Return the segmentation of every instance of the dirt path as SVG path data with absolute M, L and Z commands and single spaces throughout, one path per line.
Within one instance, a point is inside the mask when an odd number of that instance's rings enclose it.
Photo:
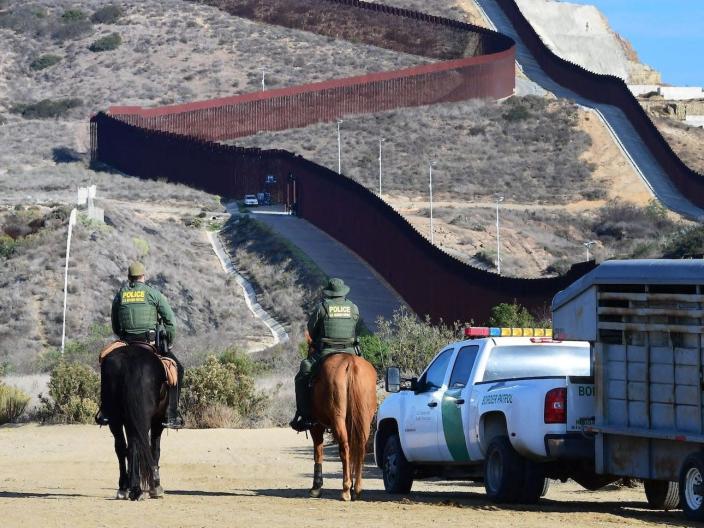
M 140 527 L 173 525 L 178 527 L 287 526 L 430 526 L 528 527 L 543 528 L 563 526 L 649 526 L 685 523 L 680 512 L 653 512 L 646 509 L 642 489 L 587 492 L 572 484 L 553 484 L 546 499 L 538 506 L 499 507 L 486 502 L 482 487 L 460 483 L 418 482 L 408 499 L 386 495 L 377 470 L 368 464 L 365 499 L 354 503 L 339 502 L 340 470 L 333 446 L 327 449 L 326 478 L 323 499 L 307 499 L 312 469 L 310 440 L 285 429 L 243 430 L 187 430 L 163 436 L 161 472 L 167 498 L 136 503 L 113 500 L 118 473 L 109 430 L 91 426 L 0 426 L 0 523 L 1 527 Z

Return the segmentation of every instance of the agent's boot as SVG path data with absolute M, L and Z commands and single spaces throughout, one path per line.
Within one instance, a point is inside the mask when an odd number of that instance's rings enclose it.
M 295 387 L 296 403 L 297 407 L 295 416 L 289 424 L 291 428 L 298 432 L 302 432 L 311 429 L 313 425 L 310 415 L 310 402 L 309 373 L 303 369 L 295 378 Z
M 162 424 L 165 428 L 172 429 L 180 429 L 184 427 L 184 419 L 179 415 L 178 406 L 180 393 L 179 386 L 169 387 L 169 398 L 166 416 L 166 421 Z
M 101 426 L 105 426 L 109 425 L 109 419 L 103 412 L 102 408 L 100 408 L 96 414 L 95 417 L 95 423 Z
M 309 430 L 314 426 L 313 422 L 309 419 L 305 418 L 297 412 L 293 419 L 289 424 L 291 428 L 298 432 L 303 432 Z

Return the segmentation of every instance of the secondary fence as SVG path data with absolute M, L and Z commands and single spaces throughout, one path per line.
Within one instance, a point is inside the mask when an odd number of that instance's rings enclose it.
M 496 0 L 511 22 L 514 27 L 541 67 L 555 81 L 582 96 L 597 102 L 613 105 L 622 110 L 633 126 L 644 143 L 667 174 L 678 190 L 694 204 L 704 208 L 704 176 L 690 168 L 682 161 L 659 131 L 622 79 L 614 76 L 594 73 L 556 55 L 545 45 L 533 27 L 520 10 L 514 0 Z
M 516 300 L 529 308 L 540 309 L 548 305 L 553 295 L 592 268 L 591 264 L 576 265 L 562 277 L 535 279 L 507 278 L 466 265 L 431 244 L 383 200 L 356 182 L 301 157 L 285 151 L 240 148 L 138 127 L 101 113 L 91 119 L 92 157 L 129 174 L 150 179 L 164 178 L 217 194 L 238 196 L 259 189 L 265 175 L 274 174 L 280 194 L 291 193 L 291 204 L 299 216 L 309 221 L 348 247 L 363 258 L 398 292 L 417 314 L 430 314 L 435 320 L 484 322 L 494 304 Z
M 269 9 L 260 17 L 247 2 L 209 1 L 235 14 L 293 27 L 305 28 L 311 13 L 334 12 L 334 28 L 339 28 L 343 36 L 352 28 L 363 23 L 373 33 L 357 35 L 372 44 L 374 35 L 385 35 L 391 27 L 394 31 L 391 37 L 419 28 L 425 32 L 413 35 L 428 47 L 418 47 L 427 56 L 458 55 L 459 58 L 408 68 L 198 102 L 153 108 L 117 106 L 109 108 L 109 113 L 128 123 L 141 127 L 216 141 L 239 138 L 263 131 L 274 131 L 302 127 L 315 123 L 334 120 L 344 115 L 373 113 L 400 108 L 480 98 L 500 99 L 512 95 L 515 85 L 515 47 L 511 38 L 461 22 L 371 3 L 348 0 L 306 0 L 292 13 L 302 15 L 282 19 L 276 4 L 283 0 L 258 0 L 252 4 L 265 4 Z M 444 32 L 450 39 L 454 34 L 463 37 L 449 50 L 438 50 L 437 39 Z M 463 57 L 468 50 L 479 55 Z M 291 7 L 282 6 L 284 12 Z

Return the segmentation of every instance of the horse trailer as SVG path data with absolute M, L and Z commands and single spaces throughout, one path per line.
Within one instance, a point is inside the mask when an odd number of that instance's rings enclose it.
M 703 362 L 702 334 L 704 330 L 704 262 L 700 260 L 633 260 L 605 262 L 555 296 L 552 303 L 554 336 L 558 339 L 583 340 L 591 342 L 592 368 L 595 382 L 596 400 L 594 423 L 585 427 L 584 433 L 595 435 L 595 466 L 598 474 L 644 479 L 647 497 L 651 505 L 666 509 L 681 507 L 691 520 L 704 520 L 704 451 Z

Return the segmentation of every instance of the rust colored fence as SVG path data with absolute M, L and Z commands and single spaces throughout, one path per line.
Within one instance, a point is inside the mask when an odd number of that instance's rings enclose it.
M 246 149 L 137 127 L 102 113 L 91 119 L 92 158 L 108 164 L 126 173 L 149 179 L 163 178 L 222 195 L 237 196 L 259 190 L 266 174 L 276 175 L 277 192 L 288 195 L 298 214 L 350 248 L 368 262 L 404 299 L 416 313 L 430 315 L 436 320 L 485 322 L 494 304 L 516 300 L 529 308 L 540 309 L 549 304 L 552 296 L 592 268 L 589 264 L 576 265 L 565 275 L 557 278 L 529 279 L 507 278 L 466 265 L 431 244 L 395 211 L 375 195 L 356 182 L 294 154 L 279 150 Z
M 616 106 L 623 111 L 645 144 L 679 191 L 697 206 L 704 207 L 704 175 L 693 170 L 682 161 L 659 131 L 622 79 L 614 76 L 594 73 L 557 56 L 544 44 L 535 30 L 522 13 L 514 0 L 496 0 L 543 70 L 558 83 L 591 100 Z
M 442 30 L 464 34 L 473 51 L 482 55 L 457 58 L 400 70 L 377 73 L 211 100 L 153 108 L 116 106 L 109 109 L 110 114 L 139 127 L 219 141 L 251 135 L 261 131 L 274 131 L 301 127 L 320 122 L 331 121 L 344 115 L 373 113 L 392 109 L 479 98 L 499 99 L 512 95 L 515 85 L 515 45 L 510 38 L 469 24 L 378 4 L 348 0 L 307 0 L 323 6 L 345 8 L 350 14 L 370 13 L 374 15 L 380 33 L 392 21 L 405 20 L 426 26 L 429 34 Z M 228 2 L 209 2 L 220 5 Z

